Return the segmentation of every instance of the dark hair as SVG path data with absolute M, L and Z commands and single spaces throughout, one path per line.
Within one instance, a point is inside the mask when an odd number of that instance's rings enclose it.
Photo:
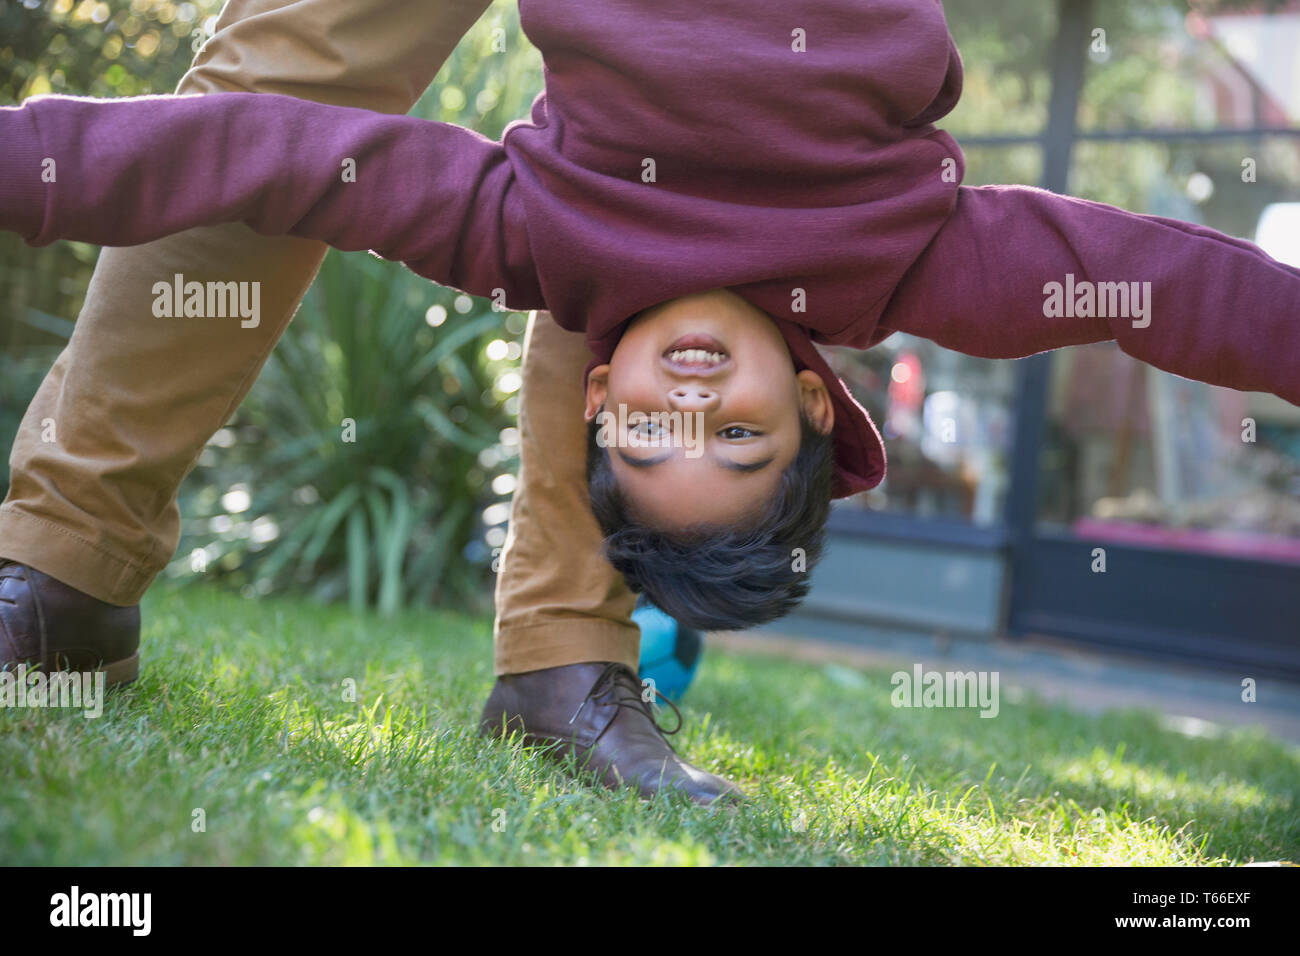
M 587 473 L 592 510 L 605 538 L 603 551 L 634 593 L 644 593 L 655 605 L 683 625 L 702 630 L 736 630 L 755 626 L 777 619 L 792 610 L 807 594 L 811 569 L 822 555 L 825 523 L 829 514 L 834 470 L 832 436 L 819 432 L 801 415 L 801 444 L 795 459 L 782 475 L 778 489 L 757 521 L 748 527 L 706 526 L 672 534 L 638 524 L 616 482 L 607 450 L 598 441 L 601 417 L 597 415 L 588 428 Z

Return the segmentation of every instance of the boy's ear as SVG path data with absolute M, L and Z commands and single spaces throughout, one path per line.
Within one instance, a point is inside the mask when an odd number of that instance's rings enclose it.
M 606 399 L 608 388 L 608 378 L 610 366 L 606 363 L 593 368 L 588 376 L 586 386 L 586 406 L 584 416 L 587 423 L 593 421 Z
M 799 391 L 799 397 L 801 408 L 805 416 L 815 429 L 823 434 L 829 434 L 833 428 L 835 415 L 833 401 L 823 380 L 816 372 L 806 369 L 796 375 Z

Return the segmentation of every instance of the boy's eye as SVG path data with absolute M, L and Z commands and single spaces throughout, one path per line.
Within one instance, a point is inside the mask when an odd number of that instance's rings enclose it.
M 719 436 L 727 440 L 740 440 L 757 436 L 759 433 L 753 430 L 739 426 L 731 426 L 720 431 Z
M 634 434 L 644 438 L 650 438 L 657 437 L 663 434 L 664 430 L 662 426 L 659 422 L 652 420 L 643 420 L 631 426 L 630 431 Z

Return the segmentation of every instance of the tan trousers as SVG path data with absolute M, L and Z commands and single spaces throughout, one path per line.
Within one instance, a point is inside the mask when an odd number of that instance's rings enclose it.
M 326 247 L 306 240 L 264 237 L 237 225 L 187 232 L 146 246 L 103 250 L 73 334 L 26 413 L 11 453 L 12 485 L 0 511 L 0 555 L 28 564 L 100 599 L 118 605 L 135 604 L 175 552 L 181 528 L 176 493 L 210 436 L 228 421 L 251 386 L 319 268 Z M 599 534 L 585 500 L 581 375 L 587 356 L 581 337 L 559 329 L 545 313 L 530 321 L 523 367 L 521 479 L 497 585 L 496 672 L 510 673 L 593 660 L 637 661 L 639 633 L 629 619 L 633 598 L 598 552 Z M 228 90 L 281 93 L 319 101 L 400 114 L 410 109 L 464 34 L 487 6 L 486 0 L 231 0 L 177 92 L 200 93 Z M 177 273 L 198 281 L 235 278 L 261 283 L 262 322 L 255 329 L 224 322 L 154 318 L 152 285 Z M 53 419 L 55 442 L 43 441 L 45 421 Z

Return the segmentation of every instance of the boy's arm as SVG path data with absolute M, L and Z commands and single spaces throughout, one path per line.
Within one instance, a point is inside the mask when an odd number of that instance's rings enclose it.
M 317 239 L 344 250 L 371 249 L 435 281 L 484 296 L 503 290 L 510 308 L 533 308 L 541 305 L 529 255 L 521 208 L 511 195 L 512 170 L 501 145 L 460 126 L 316 103 L 273 94 L 224 93 L 198 97 L 145 97 L 117 101 L 46 96 L 0 112 L 0 139 L 8 144 L 0 165 L 0 187 L 6 197 L 0 225 L 38 246 L 63 238 L 109 245 L 135 245 L 198 226 L 242 221 L 259 233 Z
M 1300 405 L 1300 271 L 1271 259 L 1255 245 L 1194 224 L 1133 213 L 1031 187 L 961 187 L 955 212 L 901 282 L 883 314 L 876 341 L 888 330 L 917 334 L 954 350 L 983 357 L 1015 358 L 1070 345 L 1115 339 L 1123 351 L 1162 370 L 1216 385 L 1275 394 Z

